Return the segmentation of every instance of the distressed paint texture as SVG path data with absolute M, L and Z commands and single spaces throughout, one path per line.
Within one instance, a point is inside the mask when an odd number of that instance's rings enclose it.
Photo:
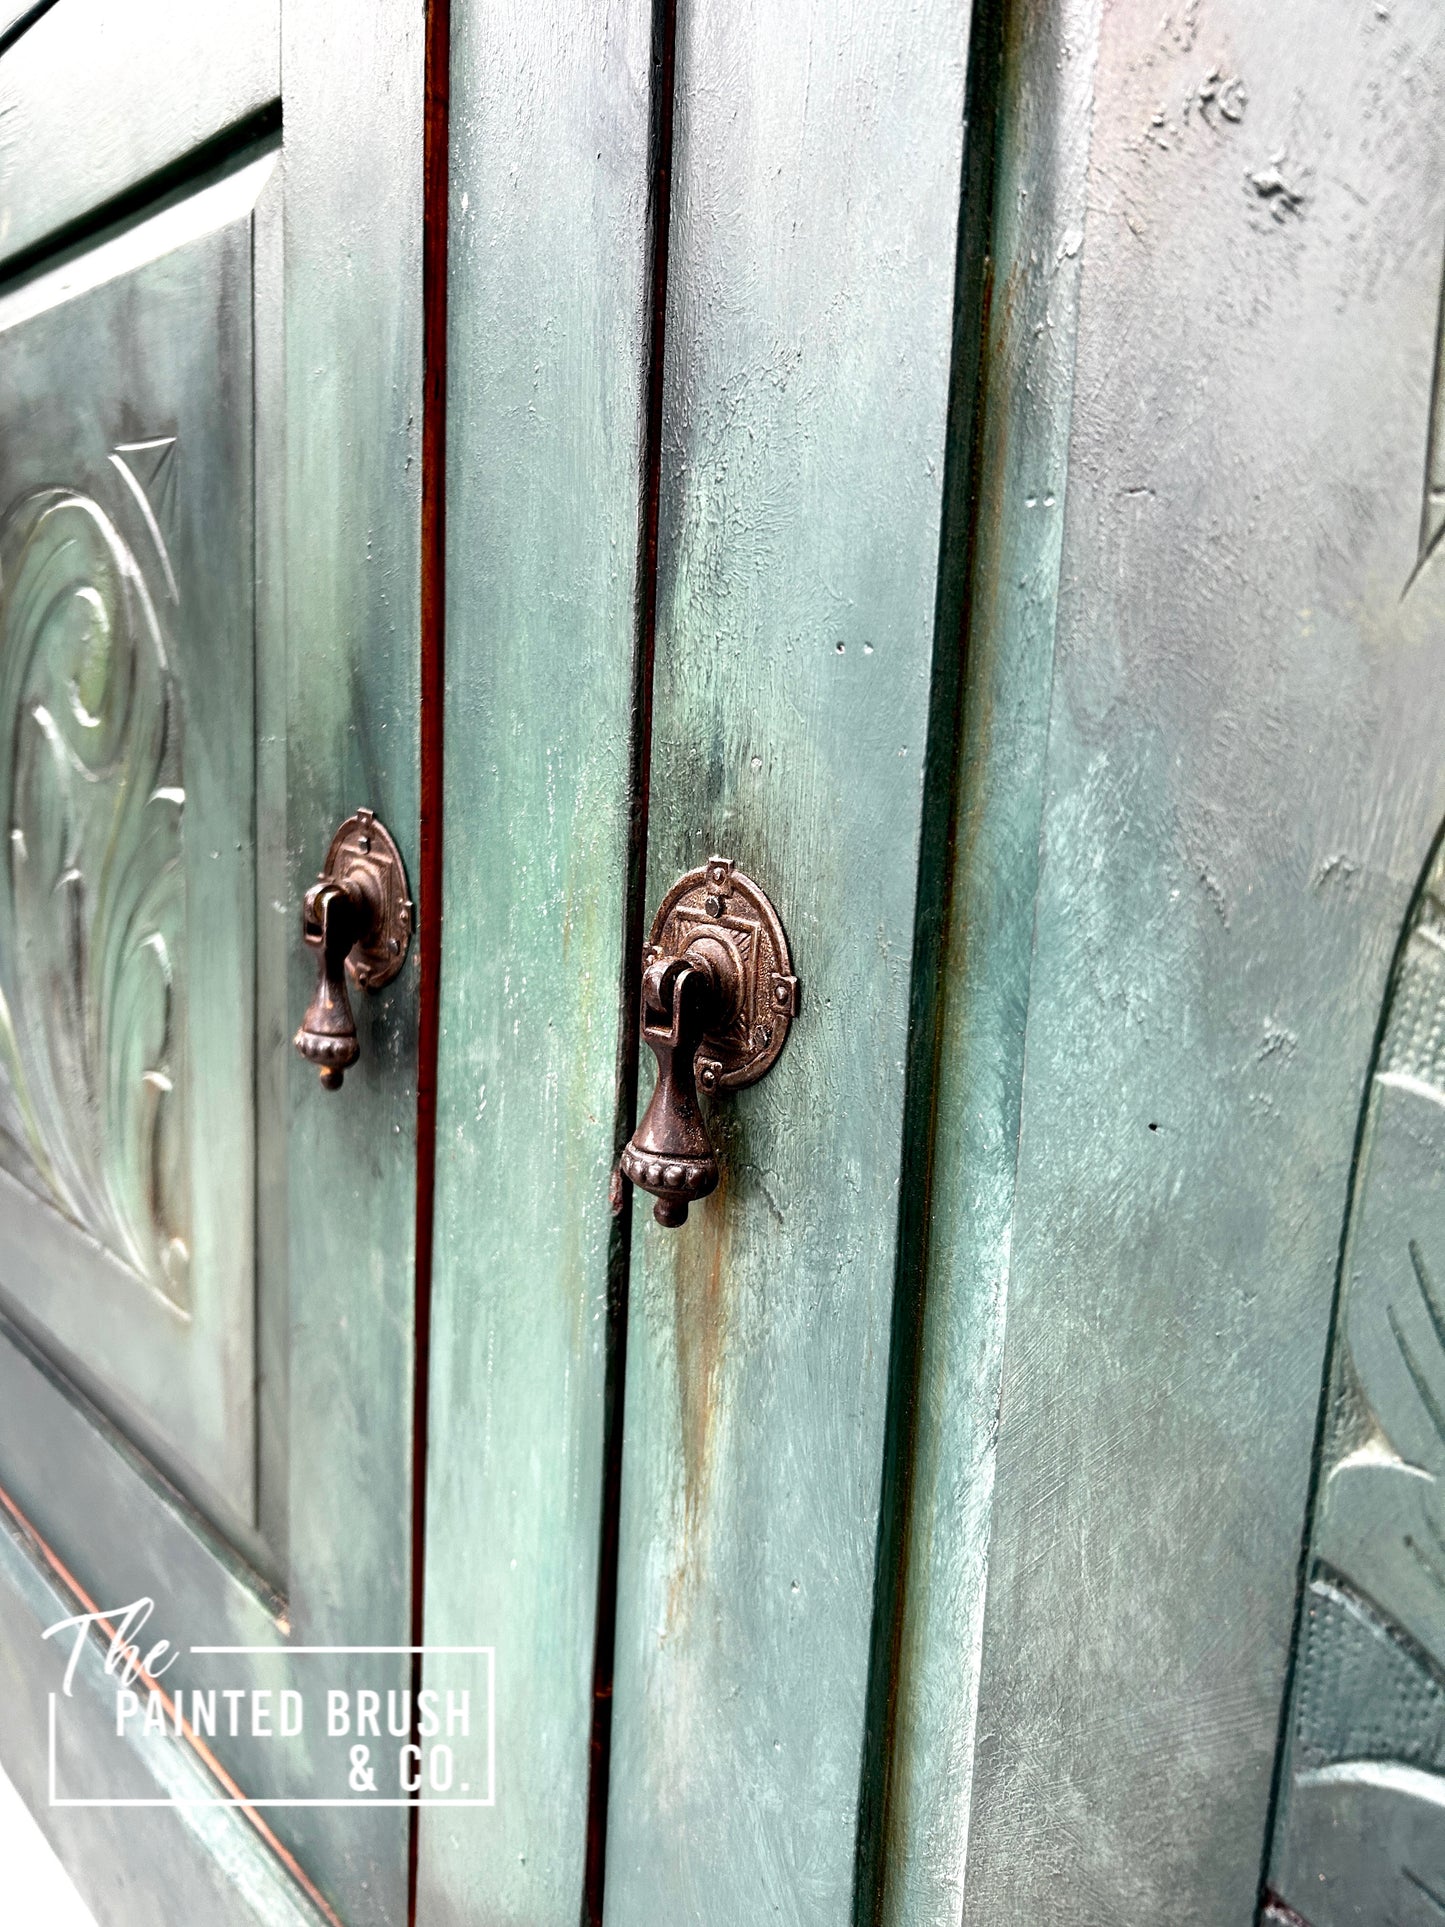
M 24 195 L 6 203 L 30 242 L 123 213 L 118 248 L 130 248 L 155 205 L 117 209 L 113 197 L 174 161 L 162 227 L 192 219 L 222 138 L 259 105 L 266 138 L 226 164 L 263 159 L 248 232 L 209 270 L 247 324 L 219 347 L 197 335 L 180 256 L 124 283 L 98 272 L 102 238 L 74 247 L 57 271 L 136 305 L 126 332 L 137 354 L 117 400 L 148 411 L 116 440 L 155 440 L 143 351 L 167 311 L 196 350 L 216 408 L 255 452 L 235 461 L 240 507 L 178 423 L 180 516 L 198 515 L 193 545 L 214 581 L 212 646 L 237 646 L 219 616 L 241 597 L 240 648 L 254 652 L 255 723 L 246 655 L 203 693 L 223 710 L 213 750 L 192 711 L 183 838 L 206 829 L 186 859 L 216 874 L 200 907 L 217 1001 L 249 1003 L 256 1031 L 256 1076 L 211 1064 L 211 1102 L 256 1144 L 257 1356 L 242 1372 L 261 1436 L 245 1453 L 247 1487 L 260 1472 L 254 1532 L 225 1515 L 225 1539 L 8 1319 L 0 1320 L 0 1483 L 35 1520 L 84 1589 L 106 1603 L 155 1596 L 168 1639 L 258 1646 L 256 1655 L 181 1654 L 171 1684 L 280 1687 L 294 1680 L 284 1645 L 409 1640 L 415 1173 L 415 968 L 357 1011 L 364 1056 L 340 1100 L 327 1098 L 288 1042 L 316 975 L 298 940 L 299 902 L 337 821 L 362 802 L 381 814 L 410 856 L 417 842 L 422 5 L 350 13 L 329 0 L 287 0 L 282 61 L 276 8 L 242 6 L 228 16 L 156 3 L 126 9 L 124 27 L 90 31 L 93 9 L 56 6 L 4 55 L 0 88 L 29 132 Z M 211 1865 L 201 1867 L 178 1835 L 168 1851 L 149 1830 L 77 1826 L 68 1837 L 118 1895 L 158 1918 L 247 1919 L 251 1894 L 288 1881 L 242 1868 L 228 1827 L 209 1829 Z M 274 1813 L 274 1826 L 353 1927 L 380 1927 L 405 1915 L 408 1823 L 404 1812 L 320 1806 Z M 21 1576 L 5 1565 L 0 1623 L 5 1673 L 39 1676 Z M 83 390 L 67 367 L 87 346 L 53 326 L 50 348 L 63 375 L 25 424 L 38 437 L 48 410 L 84 417 Z M 249 1792 L 273 1791 L 273 1750 L 244 1732 L 216 1739 L 216 1752 Z M 6 1747 L 44 1757 L 34 1695 L 7 1696 Z M 250 1221 L 253 1171 L 238 1151 L 223 1176 Z M 225 1152 L 213 1112 L 197 1109 L 197 1157 Z M 150 358 L 196 412 L 181 358 L 161 351 Z M 236 910 L 255 844 L 256 929 Z M 303 1794 L 322 1760 L 298 1747 L 289 1764 Z M 276 1891 L 255 1903 L 272 1920 L 296 1916 Z M 274 141 L 281 71 L 285 70 L 285 144 Z M 25 279 L 6 292 L 12 307 L 39 286 Z M 193 638 L 180 626 L 169 637 L 179 654 Z M 21 1220 L 6 1206 L 7 1247 Z M 221 1221 L 209 1236 L 237 1245 Z
M 1440 109 L 1445 23 L 1431 4 L 1275 10 L 1207 1 L 1167 16 L 1133 5 L 1104 11 L 1096 79 L 1066 511 L 964 1920 L 1242 1922 L 1256 1903 L 1325 1344 L 1358 1110 L 1396 935 L 1445 803 L 1438 723 L 1445 688 L 1438 587 L 1417 565 L 1445 222 L 1445 139 Z
M 948 416 L 969 9 L 957 3 L 884 10 L 835 0 L 805 12 L 705 3 L 679 8 L 647 904 L 716 849 L 766 889 L 787 923 L 804 1001 L 783 1057 L 762 1084 L 714 1106 L 724 1182 L 678 1232 L 660 1229 L 637 1201 L 627 1387 L 607 1905 L 609 1922 L 784 1920 L 842 1923 L 853 1916 L 900 1197 L 909 1006 Z
M 997 57 L 990 255 L 991 294 L 981 358 L 982 398 L 952 885 L 946 938 L 921 1340 L 904 1574 L 905 1603 L 890 1774 L 884 1919 L 893 1927 L 954 1927 L 964 1883 L 1010 1243 L 1049 698 L 1067 472 L 1077 301 L 1098 17 L 1098 0 L 1078 0 L 1060 9 L 1010 9 Z
M 420 1889 L 423 1920 L 575 1924 L 582 1902 L 602 1493 L 609 1275 L 616 1224 L 608 1193 L 616 1147 L 624 905 L 630 862 L 634 664 L 649 284 L 650 7 L 487 6 L 454 0 L 452 18 L 445 880 L 425 1629 L 428 1641 L 497 1644 L 499 1805 L 483 1815 L 422 1815 Z
M 287 214 L 284 256 L 285 345 L 286 825 L 290 868 L 283 920 L 291 925 L 336 825 L 361 804 L 376 810 L 408 858 L 416 851 L 419 802 L 421 309 L 423 15 L 422 1 L 355 13 L 339 0 L 287 0 L 283 29 Z M 402 975 L 382 993 L 355 1000 L 362 1055 L 339 1098 L 323 1093 L 312 1069 L 277 1037 L 270 1060 L 289 1069 L 285 1188 L 261 1200 L 287 1230 L 290 1298 L 289 1419 L 291 1482 L 291 1636 L 302 1643 L 407 1643 L 410 1637 L 413 1396 L 417 945 Z M 393 1923 L 406 1909 L 407 1814 L 337 1809 L 328 1823 L 297 1829 L 320 1883 L 352 1925 Z M 315 985 L 315 958 L 289 935 L 289 1009 L 298 1019 Z M 401 1660 L 389 1685 L 408 1683 Z
M 274 205 L 274 152 L 67 266 L 21 283 L 0 300 L 0 351 L 6 368 L 0 464 L 0 804 L 6 826 L 0 904 L 0 1124 L 0 1295 L 196 1501 L 251 1545 L 256 1513 L 254 1111 L 234 1098 L 254 1082 L 256 891 L 251 825 L 255 816 L 254 229 Z M 165 461 L 154 469 L 138 441 L 160 442 Z M 177 486 L 175 449 L 185 435 L 185 484 Z

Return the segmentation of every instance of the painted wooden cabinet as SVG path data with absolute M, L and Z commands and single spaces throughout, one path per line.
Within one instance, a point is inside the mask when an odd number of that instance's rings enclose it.
M 920 1927 L 959 1923 L 1428 1923 L 1445 1907 L 1445 1300 L 1441 1051 L 1445 166 L 1445 20 L 1429 0 L 1317 5 L 625 0 L 613 5 L 56 0 L 0 16 L 0 1341 L 0 1754 L 106 1927 L 145 1922 Z M 665 1030 L 730 958 L 750 979 L 740 1050 L 787 1045 L 746 1089 L 696 1052 L 716 1180 L 676 1224 L 622 1174 Z M 341 1088 L 291 1046 L 329 957 L 333 1024 L 362 887 L 316 881 L 339 823 L 355 857 L 396 838 L 412 909 L 381 988 L 353 968 Z M 702 949 L 652 920 L 693 873 Z M 763 955 L 739 874 L 776 906 L 788 952 Z

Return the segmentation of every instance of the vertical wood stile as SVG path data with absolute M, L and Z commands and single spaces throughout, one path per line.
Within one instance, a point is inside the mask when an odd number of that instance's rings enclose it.
M 1022 1073 L 1067 462 L 1097 0 L 1071 0 L 1057 11 L 991 5 L 987 85 L 990 153 L 971 153 L 971 170 L 991 172 L 986 234 L 990 289 L 981 358 L 973 537 L 951 891 L 941 967 L 939 1054 L 895 1711 L 890 1753 L 883 1920 L 891 1927 L 954 1927 L 964 1883 Z M 971 114 L 970 145 L 984 133 Z
M 618 1122 L 623 937 L 633 838 L 633 738 L 650 298 L 649 198 L 652 178 L 653 7 L 643 0 L 606 10 L 452 0 L 444 891 L 425 1621 L 428 1642 L 496 1643 L 498 1806 L 459 1825 L 442 1811 L 421 1814 L 418 1917 L 575 1924 L 584 1905 L 611 1289 L 620 1235 L 609 1196 Z
M 715 1109 L 724 1183 L 679 1232 L 661 1230 L 635 1201 L 607 1895 L 613 1927 L 791 1917 L 843 1923 L 854 1916 L 860 1789 L 868 1756 L 869 1686 L 902 1183 L 912 1182 L 905 1103 L 912 963 L 927 808 L 924 771 L 936 670 L 953 675 L 959 634 L 936 632 L 953 343 L 969 8 L 959 3 L 884 10 L 834 0 L 805 12 L 693 3 L 679 8 L 647 894 L 652 908 L 678 874 L 719 850 L 757 879 L 783 912 L 803 986 L 803 1014 L 768 1080 Z
M 354 12 L 339 0 L 288 0 L 283 10 L 286 218 L 287 823 L 292 887 L 278 912 L 291 925 L 336 824 L 360 804 L 375 810 L 411 858 L 418 845 L 423 7 Z M 414 1309 L 416 962 L 381 997 L 356 999 L 365 1090 L 329 1098 L 292 1052 L 286 1210 L 290 1230 L 292 1546 L 306 1548 L 291 1602 L 292 1637 L 303 1643 L 409 1643 Z M 336 1808 L 295 1815 L 306 1863 L 359 1927 L 388 1927 L 406 1914 L 407 1812 Z M 292 941 L 289 1005 L 299 1015 L 314 989 L 315 960 Z M 407 1686 L 405 1662 L 397 1661 L 394 1686 Z

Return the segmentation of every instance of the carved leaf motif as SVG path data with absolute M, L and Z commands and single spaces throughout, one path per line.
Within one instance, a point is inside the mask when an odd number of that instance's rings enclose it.
M 1369 1094 L 1366 1130 L 1347 1226 L 1334 1425 L 1325 1452 L 1323 1505 L 1315 1530 L 1316 1551 L 1434 1654 L 1445 1657 L 1445 1213 L 1445 954 L 1439 901 L 1428 888 L 1417 905 L 1391 996 L 1380 1056 Z
M 1445 1724 L 1445 1331 L 1445 915 L 1441 904 L 1442 862 L 1438 862 L 1414 908 L 1389 1000 L 1346 1226 L 1338 1346 L 1318 1508 L 1311 1531 L 1311 1566 L 1292 1701 L 1290 1773 L 1272 1853 L 1271 1882 L 1289 1903 L 1304 1903 L 1321 1927 L 1349 1919 L 1423 1919 L 1445 1889 Z
M 100 505 L 79 493 L 57 488 L 27 493 L 0 518 L 0 791 L 8 810 L 8 846 L 0 905 L 0 1053 L 11 1137 L 24 1152 L 24 1177 L 110 1252 L 182 1308 L 188 1300 L 189 1176 L 182 1114 L 185 1070 L 181 716 L 155 602 L 135 556 Z

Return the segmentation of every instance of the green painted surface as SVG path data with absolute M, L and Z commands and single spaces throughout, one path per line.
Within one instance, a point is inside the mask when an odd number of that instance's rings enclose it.
M 1445 1300 L 1441 1290 L 1445 1204 L 1445 1088 L 1440 1043 L 1445 1010 L 1445 927 L 1441 914 L 1442 863 L 1438 848 L 1417 894 L 1393 978 L 1378 1056 L 1370 1078 L 1344 1242 L 1318 1492 L 1311 1520 L 1297 1656 L 1284 1733 L 1280 1804 L 1270 1845 L 1270 1887 L 1318 1927 L 1362 1919 L 1428 1920 L 1445 1876 L 1445 1526 L 1438 1493 L 1445 1466 Z
M 0 341 L 6 369 L 0 483 L 0 798 L 7 827 L 0 887 L 0 1179 L 0 1293 L 205 1510 L 253 1544 L 256 1519 L 254 1113 L 235 1096 L 253 1085 L 256 939 L 255 815 L 254 234 L 276 199 L 274 150 L 102 245 L 80 263 L 29 278 L 0 298 Z
M 242 122 L 277 99 L 281 82 L 281 0 L 237 0 L 227 7 L 220 32 L 213 11 L 178 0 L 145 0 L 118 10 L 106 0 L 65 0 L 64 6 L 42 13 L 6 51 L 0 67 L 0 260 L 10 263 L 43 247 L 58 228 L 85 221 L 103 204 L 169 167 L 182 171 L 197 145 Z
M 647 312 L 651 8 L 643 3 L 581 13 L 561 5 L 484 7 L 467 3 L 452 10 L 445 893 L 425 1619 L 428 1641 L 496 1643 L 498 1806 L 485 1814 L 422 1814 L 422 1918 L 574 1925 L 582 1896 L 599 1550 L 609 1273 L 618 1227 L 608 1197 L 617 1133 L 624 893 L 629 871 L 631 747 Z
M 1072 399 L 1074 340 L 1097 9 L 1093 0 L 1012 16 L 997 51 L 989 322 L 982 352 L 983 405 L 952 884 L 946 945 L 910 1508 L 904 1557 L 905 1609 L 889 1791 L 886 1920 L 895 1927 L 954 1927 L 964 1890 L 979 1659 L 985 1592 L 1044 771 Z
M 298 942 L 299 904 L 337 821 L 361 803 L 376 809 L 414 859 L 417 816 L 422 6 L 354 16 L 325 0 L 207 20 L 205 75 L 177 63 L 180 24 L 160 1 L 131 11 L 129 38 L 74 36 L 75 15 L 58 6 L 5 56 L 5 86 L 33 90 L 22 119 L 45 138 L 26 158 L 28 239 L 99 210 L 156 162 L 177 163 L 163 199 L 135 207 L 66 256 L 55 300 L 36 307 L 46 268 L 5 291 L 9 318 L 29 300 L 40 396 L 11 462 L 74 467 L 69 443 L 115 413 L 110 443 L 171 547 L 175 594 L 152 535 L 144 584 L 156 601 L 172 679 L 135 674 L 126 724 L 139 737 L 98 874 L 117 890 L 134 934 L 172 936 L 174 1009 L 189 999 L 189 1028 L 159 1070 L 189 1062 L 190 1180 L 157 1131 L 159 1185 L 148 1194 L 105 1173 L 103 1240 L 142 1272 L 159 1264 L 189 1193 L 194 1264 L 161 1272 L 166 1296 L 205 1305 L 226 1263 L 241 1275 L 230 1311 L 248 1342 L 209 1422 L 245 1431 L 228 1503 L 201 1517 L 161 1475 L 123 1354 L 94 1343 L 90 1384 L 115 1423 L 81 1393 L 49 1319 L 0 1320 L 0 1478 L 91 1595 L 109 1604 L 151 1595 L 171 1640 L 256 1645 L 254 1656 L 183 1655 L 171 1684 L 278 1687 L 298 1680 L 286 1643 L 409 1641 L 416 969 L 358 1010 L 364 1058 L 339 1099 L 327 1097 L 289 1047 L 316 970 Z M 352 1927 L 393 1922 L 406 1910 L 407 1815 L 322 1807 L 273 1812 L 274 1826 Z M 155 1906 L 219 1920 L 235 1842 L 214 1828 L 215 1866 L 199 1877 L 181 1849 L 146 1860 L 146 1834 L 75 1828 L 76 1855 L 114 1853 L 112 1879 L 137 1913 L 150 1886 L 177 1881 Z M 112 1005 L 79 1088 L 128 1081 L 156 1044 L 155 1007 L 100 969 L 94 979 Z M 127 833 L 127 796 L 180 789 L 185 920 L 163 894 L 172 848 Z M 55 1079 L 37 1140 L 86 1177 L 84 1107 Z M 28 1089 L 44 1074 L 47 1047 L 23 968 L 9 969 L 6 992 Z M 274 1750 L 243 1731 L 214 1749 L 246 1789 L 276 1792 Z M 65 1225 L 22 1175 L 3 1195 L 7 1250 L 35 1223 Z M 88 730 L 103 652 L 86 644 L 70 696 L 72 726 Z M 214 138 L 257 104 L 268 107 L 261 136 L 213 170 Z M 209 1495 L 223 1466 L 206 1432 L 179 1440 L 185 1470 Z M 88 1282 L 59 1235 L 41 1252 L 54 1295 Z M 8 943 L 36 948 L 39 905 L 17 890 Z M 289 1758 L 290 1791 L 312 1792 L 325 1764 L 315 1744 Z M 75 320 L 83 300 L 118 314 L 103 354 Z M 285 138 L 276 139 L 277 34 L 284 36 Z M 218 1161 L 224 1212 L 195 1178 Z M 205 215 L 209 197 L 234 191 L 226 222 Z M 124 1165 L 126 1137 L 107 1126 L 106 1156 Z M 97 1202 L 72 1182 L 67 1195 L 97 1219 Z M 174 432 L 177 455 L 167 469 L 154 444 Z M 87 609 L 108 607 L 103 567 Z
M 339 822 L 360 805 L 374 809 L 414 866 L 419 802 L 419 701 L 423 5 L 356 10 L 337 0 L 288 0 L 282 21 L 287 209 L 284 259 L 286 424 L 284 504 L 287 664 L 285 703 L 287 888 L 279 917 L 294 933 L 301 899 Z M 291 1637 L 303 1643 L 407 1644 L 410 1640 L 413 1378 L 417 947 L 389 989 L 354 1001 L 363 1057 L 333 1096 L 281 1037 L 271 1047 L 288 1075 L 285 1189 L 262 1201 L 289 1228 Z M 352 1927 L 391 1927 L 406 1911 L 408 1814 L 333 1808 L 298 1833 L 309 1868 Z M 289 1023 L 297 1023 L 315 984 L 315 957 L 288 935 Z M 405 1660 L 396 1661 L 395 1685 L 409 1684 Z
M 713 1107 L 724 1180 L 678 1232 L 660 1229 L 636 1200 L 606 1917 L 614 1924 L 851 1919 L 870 1670 L 903 1149 L 910 990 L 939 571 L 960 190 L 967 9 L 949 4 L 890 11 L 835 1 L 807 12 L 701 5 L 680 8 L 665 378 L 659 603 L 647 888 L 650 908 L 679 874 L 718 850 L 760 882 L 787 924 L 804 1001 L 783 1057 L 763 1083 Z
M 1445 231 L 1441 10 L 1432 5 L 1273 7 L 1218 0 L 1193 12 L 1099 9 L 1056 635 L 963 1908 L 964 1921 L 1244 1923 L 1258 1902 L 1325 1354 L 1360 1111 L 1397 936 L 1445 808 L 1439 558 L 1419 571 Z

